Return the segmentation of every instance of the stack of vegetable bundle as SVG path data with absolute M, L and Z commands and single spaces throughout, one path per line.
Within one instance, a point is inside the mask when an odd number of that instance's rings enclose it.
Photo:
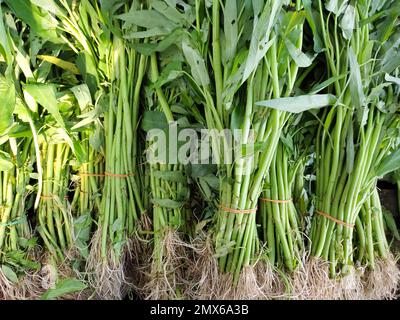
M 319 292 L 329 298 L 355 298 L 364 297 L 361 266 L 366 266 L 357 259 L 364 256 L 364 242 L 368 240 L 368 247 L 372 246 L 371 214 L 360 216 L 360 209 L 373 191 L 378 177 L 392 170 L 395 165 L 389 158 L 385 158 L 388 149 L 392 144 L 393 137 L 388 133 L 393 121 L 398 122 L 397 103 L 393 103 L 393 78 L 389 75 L 398 67 L 389 63 L 388 51 L 383 50 L 382 45 L 393 33 L 396 16 L 390 15 L 398 9 L 396 4 L 389 1 L 381 8 L 381 14 L 385 15 L 385 20 L 381 23 L 376 15 L 377 6 L 370 2 L 359 2 L 355 4 L 344 1 L 330 1 L 325 8 L 320 0 L 316 5 L 320 14 L 315 14 L 314 21 L 321 21 L 316 35 L 324 42 L 326 61 L 329 74 L 333 81 L 329 89 L 337 99 L 334 107 L 324 111 L 316 142 L 316 201 L 311 233 L 311 254 L 315 257 L 323 260 L 312 259 L 310 263 L 311 278 L 315 287 L 311 290 L 320 298 Z M 392 295 L 397 284 L 398 271 L 386 249 L 383 258 L 388 265 L 390 276 L 394 281 L 386 286 L 383 296 Z M 328 261 L 329 273 L 333 282 L 337 277 L 341 278 L 337 284 L 330 284 L 331 279 L 321 272 L 324 268 L 324 261 Z M 368 267 L 374 269 L 373 257 L 375 253 L 372 247 L 368 254 Z M 381 226 L 373 232 L 377 238 L 382 238 Z M 391 25 L 384 33 L 379 31 L 382 25 Z M 378 287 L 382 286 L 376 276 L 374 286 Z M 373 218 L 376 224 L 381 219 L 379 215 Z
M 333 0 L 111 0 L 0 0 L 0 275 L 0 299 L 73 298 L 121 299 L 133 294 L 145 299 L 350 299 L 378 299 L 395 297 L 400 275 L 386 227 L 395 235 L 395 223 L 381 203 L 377 181 L 400 168 L 400 37 L 399 28 L 400 5 L 394 0 L 367 1 Z

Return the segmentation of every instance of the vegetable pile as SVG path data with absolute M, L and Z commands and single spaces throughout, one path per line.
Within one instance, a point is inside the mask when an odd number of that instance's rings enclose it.
M 400 188 L 400 2 L 393 0 L 0 0 L 0 299 L 120 299 L 137 297 L 148 299 L 395 299 L 400 277 L 395 242 L 400 240 L 394 217 L 380 201 L 378 181 L 383 178 Z

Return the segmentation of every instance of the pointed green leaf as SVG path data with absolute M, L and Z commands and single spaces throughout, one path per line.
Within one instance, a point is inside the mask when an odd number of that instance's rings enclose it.
M 50 113 L 61 127 L 65 126 L 64 122 L 61 116 L 59 111 L 58 104 L 56 96 L 56 90 L 54 84 L 28 84 L 24 86 L 24 90 L 31 96 Z
M 256 105 L 294 113 L 298 113 L 313 109 L 317 109 L 335 104 L 336 102 L 336 97 L 330 94 L 321 94 L 319 95 L 306 95 L 284 98 L 280 98 L 263 101 L 257 102 Z
M 0 128 L 0 136 L 4 134 L 7 129 L 12 125 L 13 121 L 13 114 L 15 107 L 16 102 L 15 93 L 15 88 L 13 82 L 6 78 L 0 75 L 0 97 L 1 105 Z
M 183 52 L 188 63 L 191 68 L 192 73 L 193 77 L 197 83 L 203 85 L 201 86 L 206 87 L 210 82 L 209 76 L 206 68 L 205 63 L 198 50 L 193 48 L 187 41 L 183 41 L 182 46 Z

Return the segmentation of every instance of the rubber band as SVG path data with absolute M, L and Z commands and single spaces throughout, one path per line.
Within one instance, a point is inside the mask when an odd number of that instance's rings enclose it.
M 134 174 L 136 173 L 121 174 L 117 174 L 106 172 L 103 174 L 106 176 L 120 178 L 124 178 L 132 176 L 136 175 Z
M 245 209 L 243 210 L 235 209 L 223 206 L 224 205 L 220 205 L 220 209 L 221 209 L 226 212 L 230 213 L 241 214 L 249 214 L 257 212 L 257 207 L 253 209 Z
M 355 224 L 353 224 L 347 223 L 332 216 L 322 211 L 316 210 L 315 212 L 320 215 L 336 223 L 344 226 L 350 228 L 354 228 Z
M 54 199 L 54 196 L 45 195 L 41 195 L 40 198 L 46 200 L 50 200 Z
M 121 174 L 117 174 L 108 172 L 102 173 L 92 173 L 82 172 L 84 173 L 79 173 L 79 176 L 100 177 L 109 177 L 124 178 L 136 175 L 136 173 Z
M 284 200 L 275 200 L 267 198 L 259 198 L 260 201 L 264 202 L 279 203 L 283 203 L 281 204 L 292 202 L 292 199 Z

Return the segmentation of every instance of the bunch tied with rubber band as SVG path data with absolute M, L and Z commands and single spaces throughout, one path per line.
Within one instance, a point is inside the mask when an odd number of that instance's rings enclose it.
M 396 219 L 380 199 L 380 180 L 400 185 L 400 4 L 395 0 L 47 0 L 0 0 L 0 299 L 395 299 L 400 277 L 398 262 L 399 234 Z

